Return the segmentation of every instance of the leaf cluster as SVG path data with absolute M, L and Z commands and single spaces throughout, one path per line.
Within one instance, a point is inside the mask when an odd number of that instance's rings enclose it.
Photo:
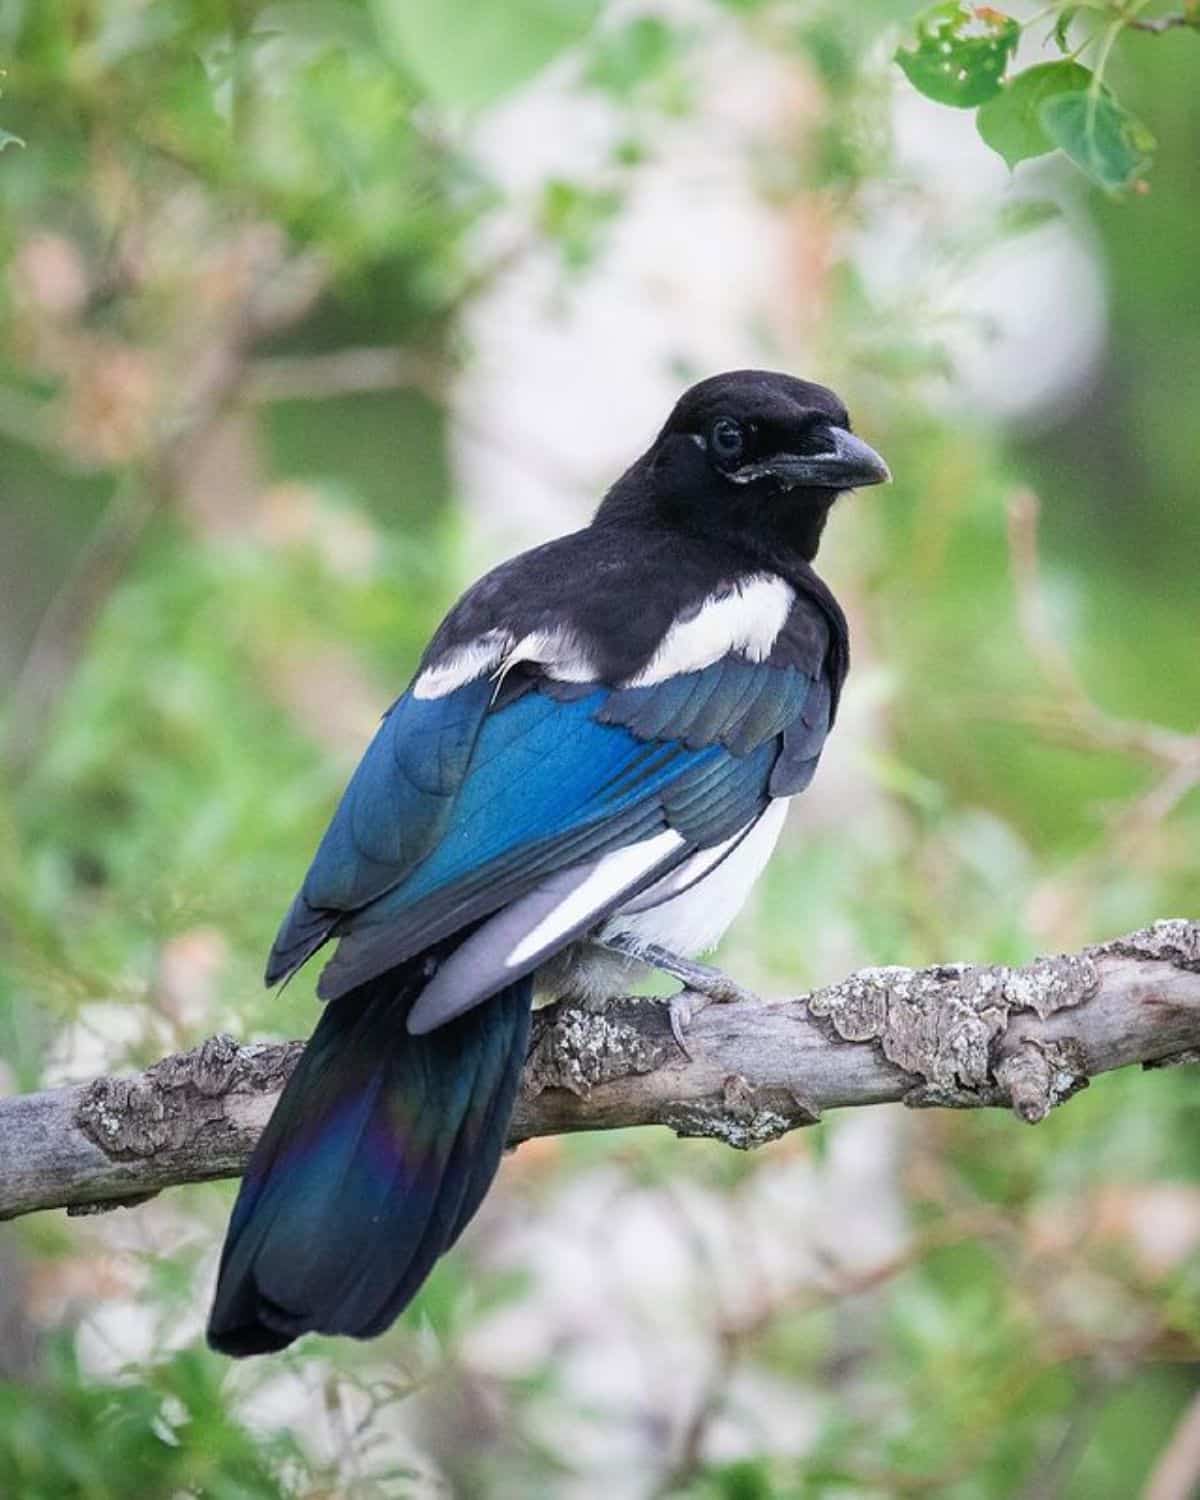
M 1053 6 L 1051 34 L 1061 58 L 1012 71 L 1019 44 L 1035 21 L 1023 22 L 991 6 L 946 0 L 923 11 L 916 20 L 914 42 L 897 50 L 896 61 L 914 87 L 928 98 L 951 107 L 976 109 L 979 136 L 1013 168 L 1021 162 L 1060 150 L 1095 184 L 1113 194 L 1139 186 L 1150 166 L 1156 142 L 1148 128 L 1119 101 L 1105 77 L 1115 40 L 1137 24 L 1137 7 L 1098 4 Z M 1081 44 L 1072 46 L 1072 28 L 1089 22 L 1088 32 Z M 1095 45 L 1099 50 L 1094 68 L 1077 59 Z

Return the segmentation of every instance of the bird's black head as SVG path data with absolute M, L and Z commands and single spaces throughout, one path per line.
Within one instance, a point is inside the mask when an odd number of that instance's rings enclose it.
M 649 451 L 631 468 L 606 499 L 596 519 L 675 526 L 693 534 L 748 541 L 813 559 L 830 505 L 845 490 L 887 481 L 891 477 L 886 463 L 868 444 L 852 434 L 846 407 L 830 389 L 779 373 L 736 370 L 704 380 L 684 393 Z

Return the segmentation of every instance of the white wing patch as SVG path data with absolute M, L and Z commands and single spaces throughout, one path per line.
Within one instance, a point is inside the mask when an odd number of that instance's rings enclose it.
M 572 932 L 622 891 L 637 883 L 664 860 L 683 848 L 686 841 L 672 829 L 614 852 L 599 859 L 585 877 L 534 926 L 530 928 L 507 956 L 505 968 L 521 971 Z
M 622 933 L 683 956 L 694 956 L 714 949 L 744 905 L 752 889 L 769 860 L 781 832 L 789 805 L 785 798 L 772 802 L 753 826 L 713 849 L 697 852 L 636 899 L 619 909 L 605 922 L 600 935 Z
M 494 629 L 463 645 L 453 648 L 421 673 L 411 689 L 417 699 L 432 699 L 442 697 L 490 672 L 499 684 L 510 669 L 521 661 L 539 664 L 549 677 L 559 681 L 584 682 L 594 680 L 595 670 L 591 658 L 579 638 L 571 630 L 560 628 L 530 632 L 519 640 L 507 629 Z
M 680 674 L 702 670 L 735 651 L 753 662 L 761 662 L 769 656 L 795 602 L 795 592 L 783 579 L 758 573 L 738 581 L 729 590 L 706 598 L 694 614 L 673 624 L 648 664 L 624 686 L 637 687 L 654 685 Z
M 589 927 L 612 904 L 674 858 L 685 846 L 685 840 L 671 829 L 580 865 L 557 872 L 484 923 L 444 960 L 414 1005 L 406 1024 L 410 1034 L 423 1035 L 470 1009 L 503 987 L 535 969 L 543 960 Z
M 795 602 L 795 591 L 781 578 L 756 573 L 705 599 L 694 613 L 672 625 L 647 665 L 623 686 L 638 687 L 654 685 L 680 674 L 701 670 L 733 652 L 755 663 L 768 658 Z M 411 692 L 418 699 L 438 699 L 490 672 L 499 684 L 510 669 L 521 662 L 535 663 L 553 680 L 576 683 L 594 681 L 598 675 L 594 658 L 577 633 L 564 625 L 531 631 L 518 639 L 512 631 L 498 627 L 452 649 L 427 667 L 416 679 Z

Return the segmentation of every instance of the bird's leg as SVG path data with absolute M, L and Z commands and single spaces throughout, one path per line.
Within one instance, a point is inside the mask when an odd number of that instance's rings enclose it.
M 636 960 L 679 980 L 685 988 L 668 1001 L 672 1034 L 681 1051 L 691 1060 L 691 1055 L 684 1041 L 685 1032 L 697 1015 L 710 1004 L 757 1000 L 757 996 L 718 969 L 678 955 L 656 944 L 644 942 L 626 933 L 617 932 L 602 939 L 602 946 L 624 957 Z
M 678 955 L 656 944 L 643 941 L 627 933 L 616 932 L 600 940 L 603 947 L 623 957 L 638 961 L 678 979 L 689 990 L 713 1002 L 722 1003 L 758 999 L 756 995 L 716 968 Z

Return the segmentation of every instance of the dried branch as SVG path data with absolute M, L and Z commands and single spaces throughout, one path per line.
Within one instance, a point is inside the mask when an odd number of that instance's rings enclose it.
M 160 493 L 140 474 L 131 474 L 118 490 L 75 565 L 42 616 L 10 696 L 8 733 L 3 751 L 11 769 L 20 775 L 34 762 L 56 708 L 66 690 L 107 599 L 128 568 L 146 527 L 161 505 Z
M 195 358 L 188 377 L 160 414 L 152 442 L 117 485 L 115 495 L 76 564 L 42 616 L 7 703 L 7 733 L 2 749 L 10 770 L 19 777 L 34 763 L 59 704 L 73 679 L 104 606 L 134 560 L 148 525 L 171 501 L 196 452 L 241 391 L 254 343 L 299 321 L 315 305 L 327 281 L 328 269 L 317 255 L 301 255 L 262 273 L 229 309 L 207 345 Z M 41 411 L 28 432 L 43 449 L 50 441 L 50 430 Z
M 252 362 L 243 393 L 246 400 L 259 404 L 293 400 L 324 400 L 336 397 L 393 390 L 418 390 L 436 402 L 446 401 L 451 373 L 424 353 L 394 346 L 350 347 L 320 354 L 262 357 Z
M 455 371 L 420 350 L 383 346 L 349 347 L 321 354 L 262 357 L 252 362 L 241 395 L 251 405 L 286 401 L 319 401 L 347 396 L 403 390 L 418 392 L 435 404 L 450 408 L 455 430 L 514 461 L 539 480 L 565 493 L 582 495 L 592 502 L 598 490 L 598 481 L 572 468 L 547 447 L 540 447 L 525 433 L 518 439 L 482 420 L 466 406 L 452 407 L 451 400 Z
M 539 1013 L 510 1139 L 659 1123 L 684 1136 L 708 1136 L 745 1149 L 817 1121 L 825 1109 L 900 1101 L 914 1107 L 1010 1107 L 1033 1124 L 1100 1073 L 1124 1066 L 1200 1061 L 1200 923 L 1177 918 L 1074 955 L 1038 960 L 1024 967 L 947 965 L 918 970 L 895 967 L 862 970 L 833 986 L 789 1000 L 711 1006 L 694 1017 L 685 1058 L 673 1040 L 665 1004 L 625 998 L 599 1014 L 560 1004 Z M 0 1100 L 0 1220 L 55 1206 L 88 1213 L 142 1200 L 169 1186 L 238 1174 L 303 1046 L 298 1042 L 242 1046 L 222 1035 L 139 1074 Z
M 1035 493 L 1023 489 L 1010 500 L 1008 508 L 1008 539 L 1018 618 L 1022 634 L 1045 682 L 1055 692 L 1053 701 L 1037 704 L 1028 713 L 1044 733 L 1077 748 L 1121 753 L 1150 763 L 1169 775 L 1178 773 L 1200 782 L 1200 734 L 1183 734 L 1149 722 L 1121 718 L 1108 714 L 1092 700 L 1048 618 L 1041 575 L 1038 535 L 1040 505 Z
M 1200 1393 L 1185 1409 L 1146 1483 L 1140 1500 L 1192 1500 L 1200 1490 Z
M 1185 734 L 1151 722 L 1120 718 L 1105 711 L 1091 697 L 1052 626 L 1045 605 L 1038 542 L 1039 501 L 1034 493 L 1025 489 L 1014 496 L 1008 506 L 1008 540 L 1018 619 L 1025 642 L 1052 696 L 1023 705 L 1025 721 L 1051 741 L 1089 752 L 1121 754 L 1150 766 L 1156 775 L 1148 788 L 1109 818 L 1109 846 L 1119 856 L 1133 856 L 1145 843 L 1147 833 L 1166 820 L 1175 809 L 1200 783 L 1200 732 Z
M 1124 24 L 1130 29 L 1147 33 L 1159 35 L 1174 29 L 1188 28 L 1200 31 L 1200 12 L 1193 3 L 1185 12 L 1170 13 L 1159 17 L 1126 20 Z

